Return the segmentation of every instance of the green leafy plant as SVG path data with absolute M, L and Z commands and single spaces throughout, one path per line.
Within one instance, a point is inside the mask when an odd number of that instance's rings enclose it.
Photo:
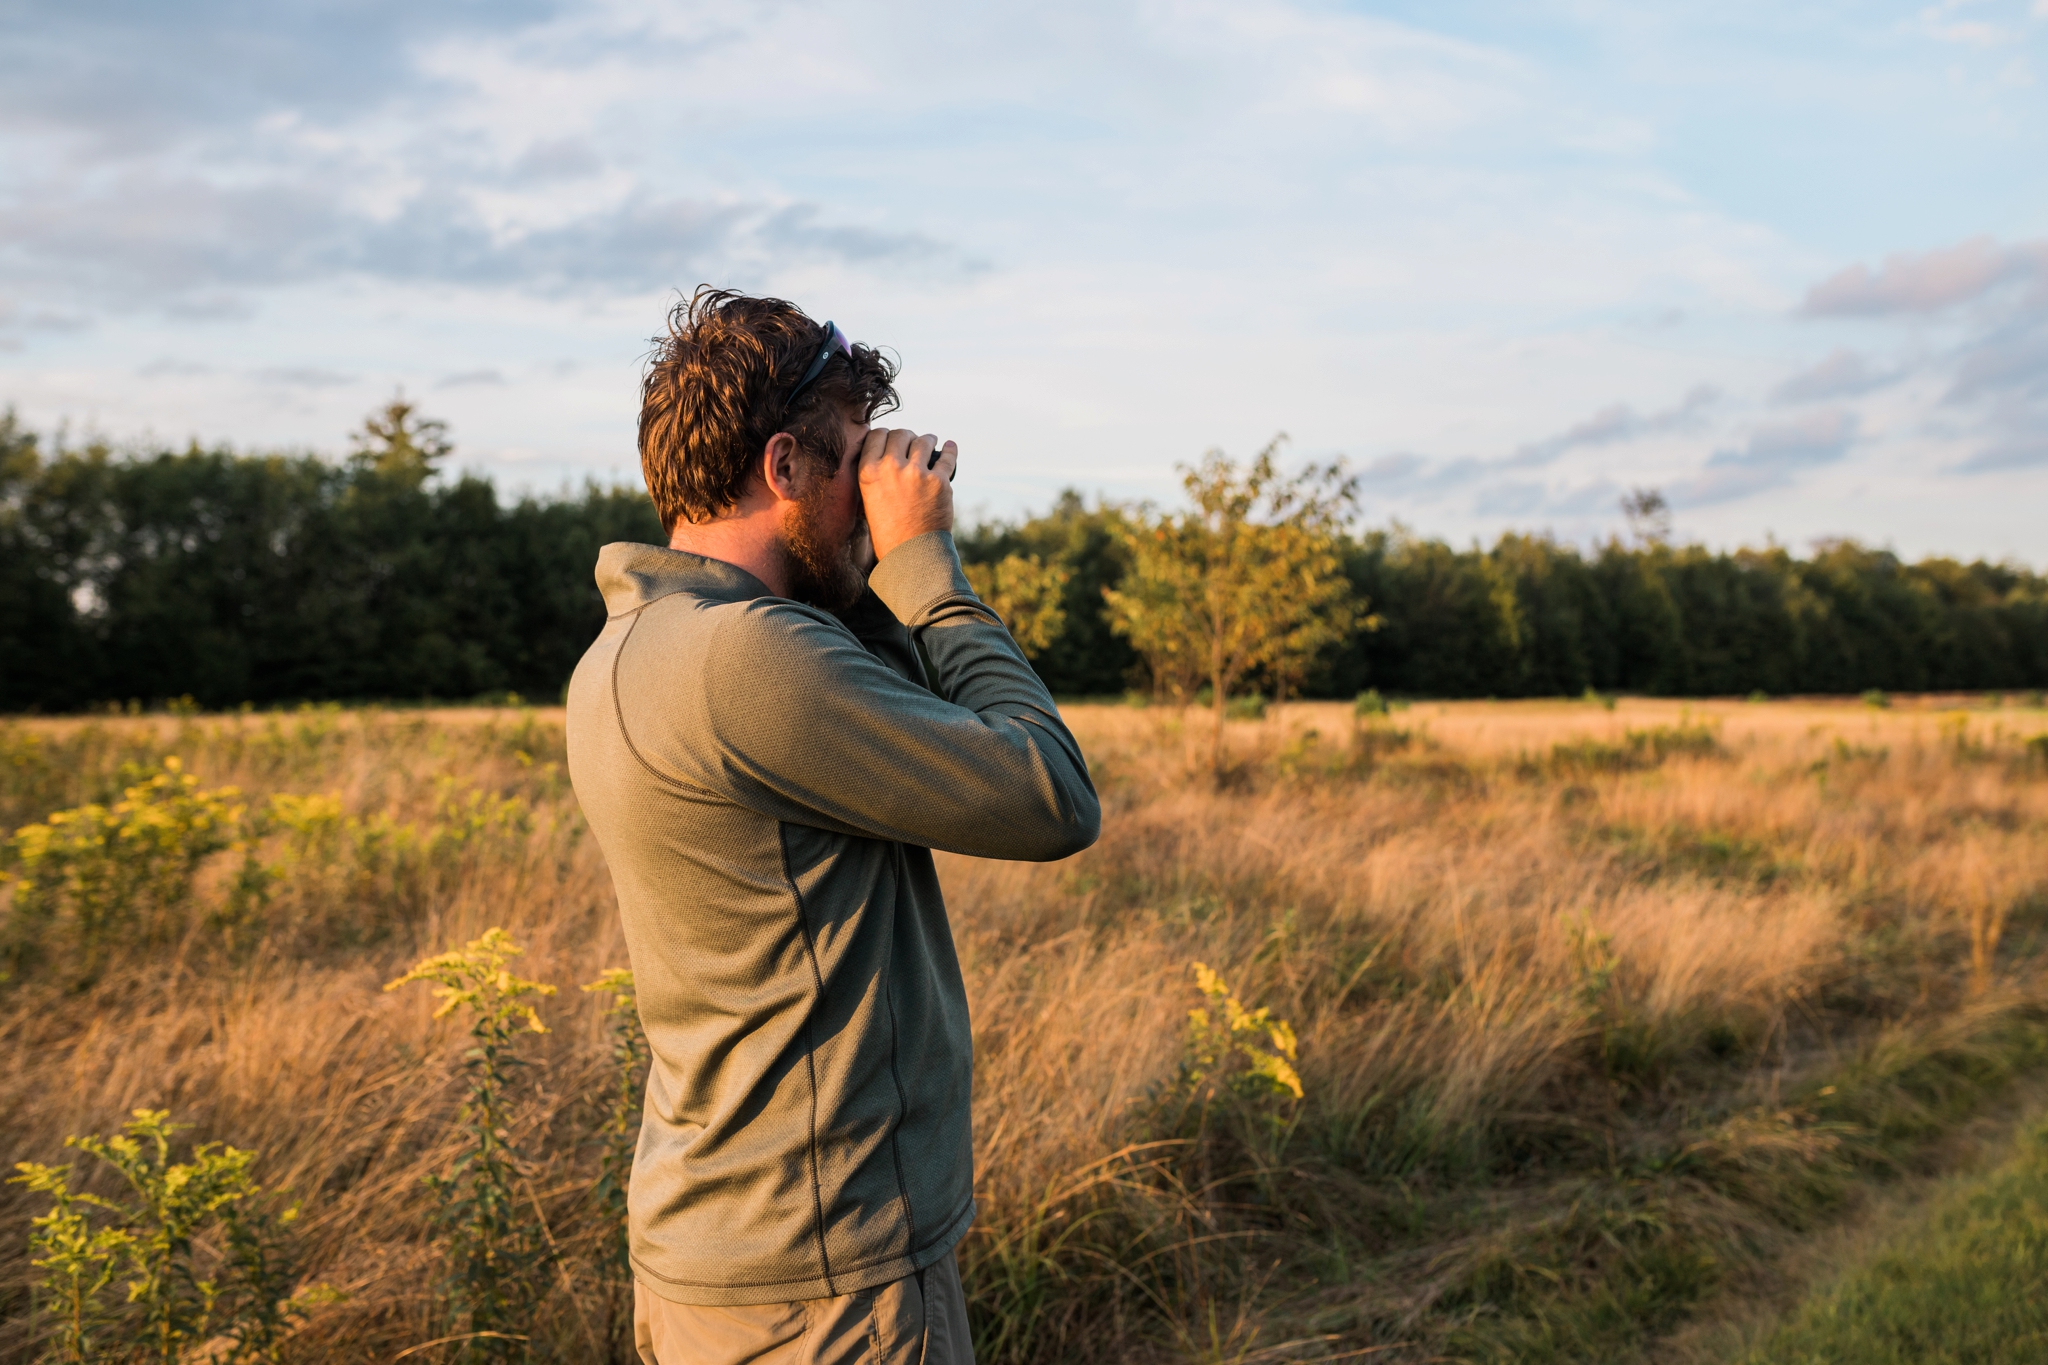
M 55 1321 L 53 1347 L 48 1358 L 70 1365 L 98 1359 L 98 1344 L 112 1335 L 117 1318 L 101 1296 L 117 1275 L 131 1238 L 124 1228 L 94 1225 L 89 1214 L 95 1203 L 69 1189 L 70 1168 L 21 1161 L 11 1182 L 24 1184 L 34 1193 L 51 1196 L 52 1210 L 33 1219 L 29 1245 L 30 1265 L 41 1274 L 34 1284 L 39 1310 Z
M 1716 722 L 1694 722 L 1683 716 L 1678 724 L 1626 730 L 1621 744 L 1590 738 L 1580 738 L 1552 745 L 1549 767 L 1561 771 L 1599 771 L 1624 772 L 1656 767 L 1673 757 L 1709 758 L 1725 755 Z
M 444 1294 L 453 1326 L 463 1335 L 459 1359 L 475 1362 L 520 1359 L 552 1255 L 546 1233 L 520 1192 L 528 1174 L 514 1141 L 509 1090 L 513 1074 L 526 1063 L 517 1053 L 521 1034 L 547 1032 L 533 999 L 555 994 L 555 986 L 513 976 L 507 965 L 524 951 L 503 929 L 494 927 L 464 946 L 422 960 L 384 988 L 388 991 L 416 982 L 429 983 L 441 1003 L 434 1016 L 437 1020 L 461 1010 L 467 1015 L 472 1046 L 465 1054 L 469 1093 L 460 1114 L 465 1146 L 447 1172 L 426 1178 L 438 1199 L 435 1222 L 447 1244 L 448 1270 Z
M 1303 1098 L 1303 1087 L 1294 1065 L 1297 1058 L 1297 1038 L 1290 1023 L 1272 1016 L 1269 1008 L 1246 1009 L 1221 975 L 1198 960 L 1190 965 L 1205 1003 L 1190 1010 L 1181 1075 L 1182 1085 L 1192 1091 L 1218 1089 L 1256 1103 Z
M 7 926 L 4 971 L 9 979 L 51 958 L 80 982 L 94 980 L 118 946 L 159 940 L 179 928 L 197 869 L 206 858 L 239 842 L 244 811 L 237 788 L 203 789 L 172 755 L 155 772 L 127 787 L 121 799 L 111 804 L 92 803 L 50 814 L 44 821 L 20 827 L 8 844 L 15 877 L 13 905 Z
M 593 1189 L 601 1231 L 595 1262 L 605 1298 L 607 1343 L 613 1362 L 629 1362 L 635 1359 L 631 1339 L 631 1271 L 627 1203 L 650 1052 L 637 1007 L 633 971 L 629 968 L 609 968 L 595 981 L 584 985 L 581 990 L 610 996 L 606 1017 L 611 1040 L 612 1091 L 596 1136 L 601 1150 L 598 1179 Z
M 95 1365 L 107 1361 L 208 1362 L 212 1365 L 254 1365 L 276 1361 L 286 1335 L 314 1305 L 337 1297 L 324 1287 L 294 1293 L 297 1272 L 289 1235 L 298 1207 L 272 1213 L 252 1172 L 257 1154 L 217 1143 L 200 1144 L 183 1163 L 171 1161 L 172 1137 L 185 1126 L 171 1123 L 168 1111 L 140 1109 L 117 1136 L 66 1139 L 69 1145 L 114 1167 L 128 1187 L 126 1198 L 108 1198 L 72 1189 L 73 1167 L 20 1162 L 13 1181 L 52 1198 L 52 1210 L 34 1219 L 30 1250 L 39 1305 L 55 1319 L 53 1360 L 69 1365 Z M 110 1305 L 103 1296 L 117 1278 L 126 1278 L 126 1302 Z M 202 1242 L 212 1264 L 212 1274 L 201 1274 Z
M 1044 653 L 1064 629 L 1066 617 L 1063 599 L 1072 571 L 1058 563 L 1048 564 L 1037 555 L 1010 554 L 999 562 L 964 566 L 973 591 L 999 615 L 1026 656 L 1035 659 Z

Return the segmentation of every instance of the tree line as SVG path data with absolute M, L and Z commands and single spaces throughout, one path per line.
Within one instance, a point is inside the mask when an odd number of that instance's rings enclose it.
M 488 479 L 436 476 L 449 450 L 443 428 L 399 401 L 364 425 L 347 460 L 202 449 L 117 454 L 101 444 L 46 453 L 10 414 L 0 420 L 0 709 L 74 710 L 97 702 L 192 697 L 208 707 L 329 699 L 460 699 L 509 690 L 552 702 L 604 618 L 591 573 L 597 546 L 613 540 L 663 541 L 658 518 L 638 490 L 589 486 L 576 496 L 503 502 Z
M 1213 701 L 1243 691 L 1348 697 L 1369 686 L 1391 696 L 1579 696 L 1588 689 L 1661 695 L 2020 689 L 2048 686 L 2048 578 L 2024 566 L 1933 557 L 1914 562 L 1845 539 L 1800 556 L 1780 546 L 1724 552 L 1670 543 L 1649 497 L 1637 504 L 1636 534 L 1586 549 L 1529 533 L 1463 549 L 1400 528 L 1354 529 L 1359 484 L 1334 465 L 1281 476 L 1271 447 L 1243 465 L 1214 454 L 1186 470 L 1187 505 L 1177 510 L 1089 501 L 1070 489 L 1043 514 L 963 528 L 957 537 L 976 587 L 1001 610 L 1052 689 L 1065 696 L 1138 690 Z M 200 449 L 116 452 L 103 444 L 49 450 L 10 413 L 0 419 L 0 710 L 72 710 L 110 701 L 191 697 L 207 707 L 314 700 L 456 700 L 505 691 L 552 702 L 604 618 L 591 575 L 597 547 L 614 539 L 662 543 L 659 521 L 638 489 L 592 485 L 564 496 L 503 501 L 489 479 L 437 472 L 450 452 L 445 429 L 398 400 L 365 422 L 347 459 Z

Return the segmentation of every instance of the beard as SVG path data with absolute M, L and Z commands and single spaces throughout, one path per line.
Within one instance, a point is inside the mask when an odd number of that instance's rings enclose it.
M 865 530 L 865 522 L 857 522 L 852 532 L 835 542 L 825 529 L 828 519 L 828 493 L 837 474 L 812 474 L 785 522 L 781 539 L 781 548 L 792 598 L 838 615 L 859 602 L 867 587 L 867 576 L 859 563 L 859 542 Z

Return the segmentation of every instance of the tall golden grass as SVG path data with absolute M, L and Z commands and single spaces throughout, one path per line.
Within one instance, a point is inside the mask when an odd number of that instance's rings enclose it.
M 1172 710 L 1077 705 L 1069 713 L 1105 799 L 1104 837 L 1092 851 L 1055 866 L 940 859 L 975 1012 L 979 1225 L 961 1250 L 984 1360 L 1200 1360 L 1625 1359 L 1711 1295 L 1767 1284 L 1774 1250 L 1853 1198 L 1858 1182 L 1922 1161 L 1939 1135 L 2048 1050 L 2048 714 L 1965 699 L 1957 705 L 1462 703 L 1363 717 L 1325 703 L 1230 727 L 1232 772 L 1215 783 L 1204 743 Z M 337 797 L 341 815 L 311 834 L 266 835 L 279 877 L 261 920 L 230 944 L 202 913 L 84 981 L 55 964 L 0 991 L 0 1126 L 9 1160 L 62 1161 L 66 1135 L 112 1131 L 136 1107 L 170 1108 L 194 1133 L 261 1152 L 260 1177 L 301 1197 L 308 1272 L 347 1296 L 315 1312 L 292 1346 L 303 1360 L 383 1360 L 441 1334 L 423 1179 L 454 1152 L 460 1039 L 423 993 L 379 990 L 416 958 L 501 926 L 528 947 L 521 973 L 570 988 L 625 962 L 608 877 L 563 776 L 558 712 L 326 712 L 19 722 L 0 732 L 0 818 L 11 827 L 98 798 L 171 753 L 208 787 Z M 536 1205 L 562 1254 L 537 1355 L 595 1359 L 603 1287 L 577 1268 L 605 1243 L 591 1199 L 610 1048 L 601 1000 L 567 988 L 548 1002 L 519 1109 Z M 1245 1099 L 1187 1079 L 1192 960 L 1212 964 L 1244 1001 L 1294 1025 L 1304 1098 Z M 0 1200 L 0 1354 L 33 1357 L 24 1235 L 35 1203 L 10 1186 Z M 203 871 L 194 902 L 218 896 L 234 868 L 225 854 Z

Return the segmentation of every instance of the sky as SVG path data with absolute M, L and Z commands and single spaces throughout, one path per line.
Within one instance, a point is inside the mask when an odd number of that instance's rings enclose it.
M 0 403 L 63 439 L 343 452 L 362 415 L 400 390 L 450 425 L 459 464 L 521 492 L 639 479 L 633 437 L 641 363 L 673 302 L 703 281 L 782 296 L 901 357 L 902 423 L 958 441 L 960 502 L 981 517 L 1043 509 L 1060 490 L 1173 505 L 1180 466 L 1214 448 L 1247 457 L 1284 432 L 1284 462 L 1344 457 L 1361 476 L 1362 521 L 1465 542 L 1516 529 L 1586 543 L 1621 532 L 1627 491 L 1661 489 L 1680 538 L 1725 547 L 1851 537 L 1903 553 L 2048 561 L 2048 0 L 1652 4 L 1575 0 L 1353 4 L 1274 0 L 643 4 L 609 0 L 0 0 Z

